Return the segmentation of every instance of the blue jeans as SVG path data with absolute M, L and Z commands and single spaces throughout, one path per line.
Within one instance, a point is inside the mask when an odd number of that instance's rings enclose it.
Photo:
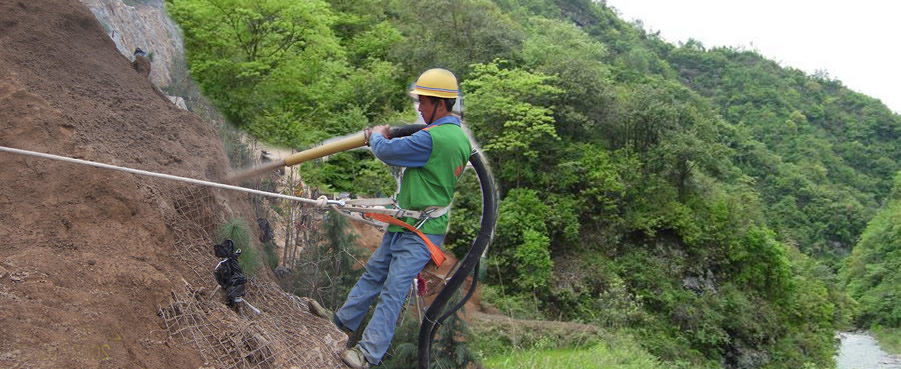
M 345 327 L 354 331 L 358 329 L 374 298 L 378 295 L 379 300 L 374 313 L 364 332 L 359 345 L 370 364 L 378 364 L 388 349 L 395 331 L 396 323 L 414 278 L 425 266 L 431 258 L 430 253 L 424 241 L 413 232 L 386 232 L 381 244 L 368 260 L 364 274 L 350 292 L 345 303 L 336 313 L 337 320 Z M 438 247 L 443 241 L 444 235 L 425 235 Z

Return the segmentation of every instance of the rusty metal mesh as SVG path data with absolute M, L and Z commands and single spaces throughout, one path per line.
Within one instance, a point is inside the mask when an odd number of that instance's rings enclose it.
M 174 248 L 176 258 L 194 273 L 185 274 L 184 288 L 172 293 L 173 303 L 160 309 L 158 313 L 171 337 L 197 347 L 206 365 L 218 368 L 344 368 L 338 355 L 347 337 L 326 320 L 313 316 L 308 309 L 309 300 L 285 293 L 272 282 L 250 279 L 247 284 L 247 295 L 243 298 L 263 313 L 256 314 L 241 303 L 234 310 L 226 306 L 222 292 L 211 292 L 217 290 L 213 270 L 219 261 L 212 253 L 213 239 L 210 235 L 222 219 L 216 215 L 222 213 L 212 189 L 196 186 L 183 186 L 174 193 L 174 210 L 166 221 L 175 236 Z

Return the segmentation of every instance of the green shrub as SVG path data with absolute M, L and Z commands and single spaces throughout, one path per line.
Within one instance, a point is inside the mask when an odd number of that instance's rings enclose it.
M 252 278 L 255 277 L 257 272 L 262 264 L 262 259 L 261 255 L 259 251 L 252 247 L 247 248 L 242 250 L 242 254 L 239 259 L 239 263 L 241 266 L 243 271 L 248 278 Z
M 242 253 L 238 260 L 244 274 L 249 278 L 253 278 L 258 270 L 262 263 L 260 252 L 253 247 L 250 230 L 248 225 L 243 219 L 235 217 L 228 220 L 217 228 L 216 233 L 217 242 L 220 243 L 227 239 L 231 239 L 234 243 L 235 250 L 241 249 Z
M 870 221 L 859 242 L 854 248 L 843 269 L 845 277 L 848 294 L 860 304 L 860 310 L 855 323 L 860 327 L 865 328 L 876 325 L 899 328 L 901 325 L 901 289 L 901 252 L 901 229 L 898 225 L 898 219 L 901 219 L 901 201 L 891 201 Z
M 585 252 L 569 257 L 555 259 L 555 269 L 567 272 L 554 274 L 551 284 L 553 286 L 548 293 L 548 298 L 555 303 L 547 308 L 545 314 L 563 320 L 577 321 L 594 324 L 604 328 L 618 328 L 639 325 L 651 317 L 644 309 L 640 298 L 633 293 L 626 284 L 626 280 L 616 273 L 617 264 L 600 253 Z
M 495 306 L 501 313 L 515 319 L 525 319 L 542 320 L 544 317 L 539 308 L 538 303 L 534 295 L 520 294 L 506 294 L 502 287 L 492 285 L 482 284 L 481 300 Z
M 266 261 L 268 265 L 271 270 L 275 270 L 279 264 L 279 257 L 276 252 L 276 248 L 275 244 L 271 241 L 264 243 L 264 250 Z
M 447 368 L 456 368 L 465 369 L 477 367 L 478 358 L 475 352 L 470 349 L 470 340 L 474 339 L 474 336 L 466 323 L 455 313 L 442 322 L 432 343 L 432 349 L 430 355 L 431 363 L 430 367 L 434 369 Z M 403 369 L 416 367 L 418 360 L 418 344 L 419 322 L 413 307 L 402 313 L 403 320 L 396 331 L 388 351 L 380 367 L 387 369 Z M 447 305 L 452 306 L 456 304 L 463 295 L 459 290 Z M 406 303 L 413 303 L 409 299 Z

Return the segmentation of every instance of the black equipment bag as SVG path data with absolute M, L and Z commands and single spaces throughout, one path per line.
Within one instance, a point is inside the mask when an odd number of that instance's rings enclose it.
M 229 239 L 227 239 L 221 244 L 214 245 L 214 252 L 215 256 L 223 258 L 227 258 L 233 255 L 234 246 L 233 241 Z
M 235 302 L 246 294 L 245 285 L 247 281 L 238 262 L 238 258 L 241 253 L 240 249 L 234 251 L 234 246 L 233 241 L 229 239 L 220 244 L 214 245 L 214 253 L 217 257 L 221 257 L 225 258 L 215 267 L 215 277 L 217 282 L 225 292 L 227 297 L 227 303 L 229 306 L 234 305 Z
M 259 239 L 261 243 L 265 243 L 274 239 L 274 233 L 271 226 L 269 222 L 266 218 L 258 218 L 257 221 L 260 231 L 260 235 Z

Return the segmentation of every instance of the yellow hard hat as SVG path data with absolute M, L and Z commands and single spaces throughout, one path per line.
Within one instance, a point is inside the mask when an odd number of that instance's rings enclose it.
M 440 68 L 434 68 L 426 71 L 421 74 L 414 85 L 413 90 L 409 93 L 422 96 L 430 96 L 442 98 L 458 98 L 459 94 L 457 80 L 454 74 L 448 70 Z

